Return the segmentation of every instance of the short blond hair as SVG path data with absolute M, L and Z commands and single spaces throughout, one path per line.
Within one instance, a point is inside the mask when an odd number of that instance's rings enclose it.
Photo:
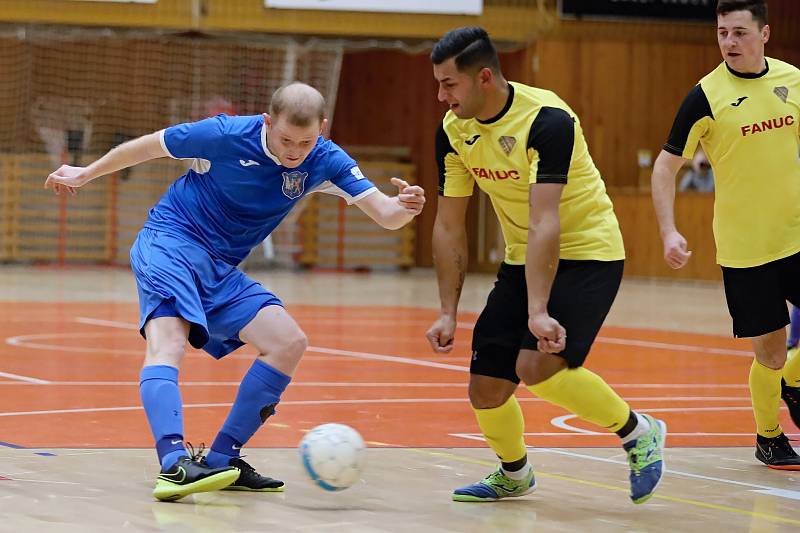
M 316 123 L 321 124 L 325 117 L 325 110 L 326 104 L 323 95 L 316 89 L 302 82 L 292 82 L 277 89 L 272 97 L 269 109 L 270 115 L 275 118 L 282 116 L 291 124 L 300 127 L 306 127 Z

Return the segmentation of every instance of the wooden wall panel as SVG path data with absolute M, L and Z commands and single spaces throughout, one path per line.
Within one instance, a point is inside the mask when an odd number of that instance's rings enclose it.
M 555 91 L 573 108 L 580 118 L 594 159 L 608 185 L 616 187 L 636 187 L 638 182 L 637 151 L 641 149 L 650 150 L 655 158 L 668 135 L 676 112 L 686 94 L 704 75 L 715 68 L 722 61 L 716 44 L 690 44 L 613 40 L 570 40 L 545 38 L 536 44 L 539 68 L 534 78 L 537 86 Z M 800 65 L 800 48 L 768 47 L 768 55 Z
M 436 210 L 436 199 L 438 188 L 438 172 L 435 159 L 434 136 L 447 108 L 437 101 L 437 85 L 434 79 L 428 53 L 410 54 L 400 52 L 371 51 L 349 53 L 344 56 L 332 135 L 333 140 L 342 145 L 404 146 L 410 148 L 412 161 L 417 169 L 418 183 L 424 187 L 429 202 L 419 219 L 416 246 L 417 265 L 431 266 L 431 233 Z M 530 57 L 525 49 L 514 53 L 502 54 L 501 58 L 508 76 L 514 79 L 530 79 Z
M 674 115 L 686 94 L 699 79 L 718 65 L 721 59 L 712 35 L 707 43 L 680 43 L 651 40 L 632 41 L 618 38 L 588 39 L 544 38 L 525 50 L 502 55 L 503 68 L 508 79 L 525 81 L 556 91 L 580 116 L 592 156 L 611 189 L 637 189 L 641 175 L 646 181 L 650 169 L 640 170 L 637 165 L 637 150 L 646 149 L 657 155 L 670 130 Z M 433 135 L 446 109 L 436 101 L 436 88 L 427 54 L 410 55 L 400 52 L 372 51 L 345 54 L 332 136 L 342 144 L 400 145 L 409 147 L 422 184 L 431 200 L 420 220 L 417 247 L 418 265 L 431 265 L 430 234 L 434 218 L 437 172 L 434 158 Z M 800 48 L 768 46 L 768 54 L 800 65 Z M 683 277 L 693 269 L 675 273 L 657 266 L 637 268 L 636 272 L 652 272 L 656 275 Z M 714 279 L 704 268 L 701 279 Z M 626 236 L 638 243 L 639 233 Z M 653 214 L 648 208 L 640 216 Z
M 623 191 L 611 191 L 610 193 L 623 235 L 626 252 L 625 276 L 707 280 L 721 280 L 721 272 L 715 261 L 716 249 L 712 231 L 713 209 L 713 195 L 698 193 L 682 193 L 677 195 L 675 210 L 676 225 L 687 240 L 692 255 L 688 263 L 684 268 L 677 270 L 670 269 L 663 260 L 663 249 L 653 208 L 650 194 L 645 192 Z

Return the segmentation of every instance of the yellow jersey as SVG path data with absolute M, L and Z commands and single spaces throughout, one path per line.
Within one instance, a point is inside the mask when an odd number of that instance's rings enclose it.
M 554 92 L 510 82 L 508 100 L 503 110 L 490 120 L 460 119 L 451 111 L 447 112 L 437 135 L 436 148 L 439 167 L 439 194 L 448 197 L 464 197 L 472 195 L 475 183 L 488 195 L 498 217 L 506 245 L 504 262 L 514 265 L 524 265 L 527 245 L 529 213 L 529 186 L 536 183 L 565 183 L 559 208 L 561 229 L 560 259 L 613 261 L 625 258 L 623 242 L 617 219 L 600 174 L 592 160 L 578 119 L 570 108 Z
M 800 70 L 785 62 L 767 57 L 767 68 L 759 74 L 744 74 L 735 72 L 724 62 L 703 78 L 690 92 L 680 107 L 664 150 L 691 160 L 699 141 L 714 170 L 715 198 L 713 227 L 717 249 L 717 262 L 723 266 L 737 268 L 758 266 L 800 252 L 800 151 Z

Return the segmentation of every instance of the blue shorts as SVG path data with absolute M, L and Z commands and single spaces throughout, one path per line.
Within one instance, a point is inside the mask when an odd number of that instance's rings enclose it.
M 256 315 L 261 308 L 271 305 L 283 305 L 280 299 L 232 265 L 213 257 L 202 247 L 183 239 L 145 227 L 139 234 L 130 251 L 131 266 L 136 278 L 140 309 L 139 332 L 145 337 L 144 326 L 148 320 L 162 316 L 178 316 L 190 323 L 189 342 L 196 348 L 201 348 L 218 359 L 244 345 L 238 334 Z

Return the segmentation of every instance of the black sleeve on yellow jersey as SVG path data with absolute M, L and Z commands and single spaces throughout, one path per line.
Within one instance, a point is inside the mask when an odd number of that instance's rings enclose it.
M 443 195 L 445 182 L 446 173 L 445 158 L 450 153 L 456 154 L 456 151 L 452 147 L 442 124 L 440 124 L 436 134 L 435 146 L 436 150 L 436 157 L 439 173 L 439 185 L 438 189 L 439 195 Z
M 536 183 L 559 183 L 566 184 L 574 145 L 574 119 L 563 109 L 543 106 L 531 126 L 527 144 L 527 148 L 536 150 L 539 155 L 539 161 L 537 169 Z
M 681 156 L 683 155 L 688 137 L 692 128 L 698 121 L 707 116 L 714 120 L 712 111 L 708 100 L 699 83 L 689 93 L 684 100 L 677 114 L 674 122 L 667 142 L 663 147 L 664 150 L 674 155 Z

